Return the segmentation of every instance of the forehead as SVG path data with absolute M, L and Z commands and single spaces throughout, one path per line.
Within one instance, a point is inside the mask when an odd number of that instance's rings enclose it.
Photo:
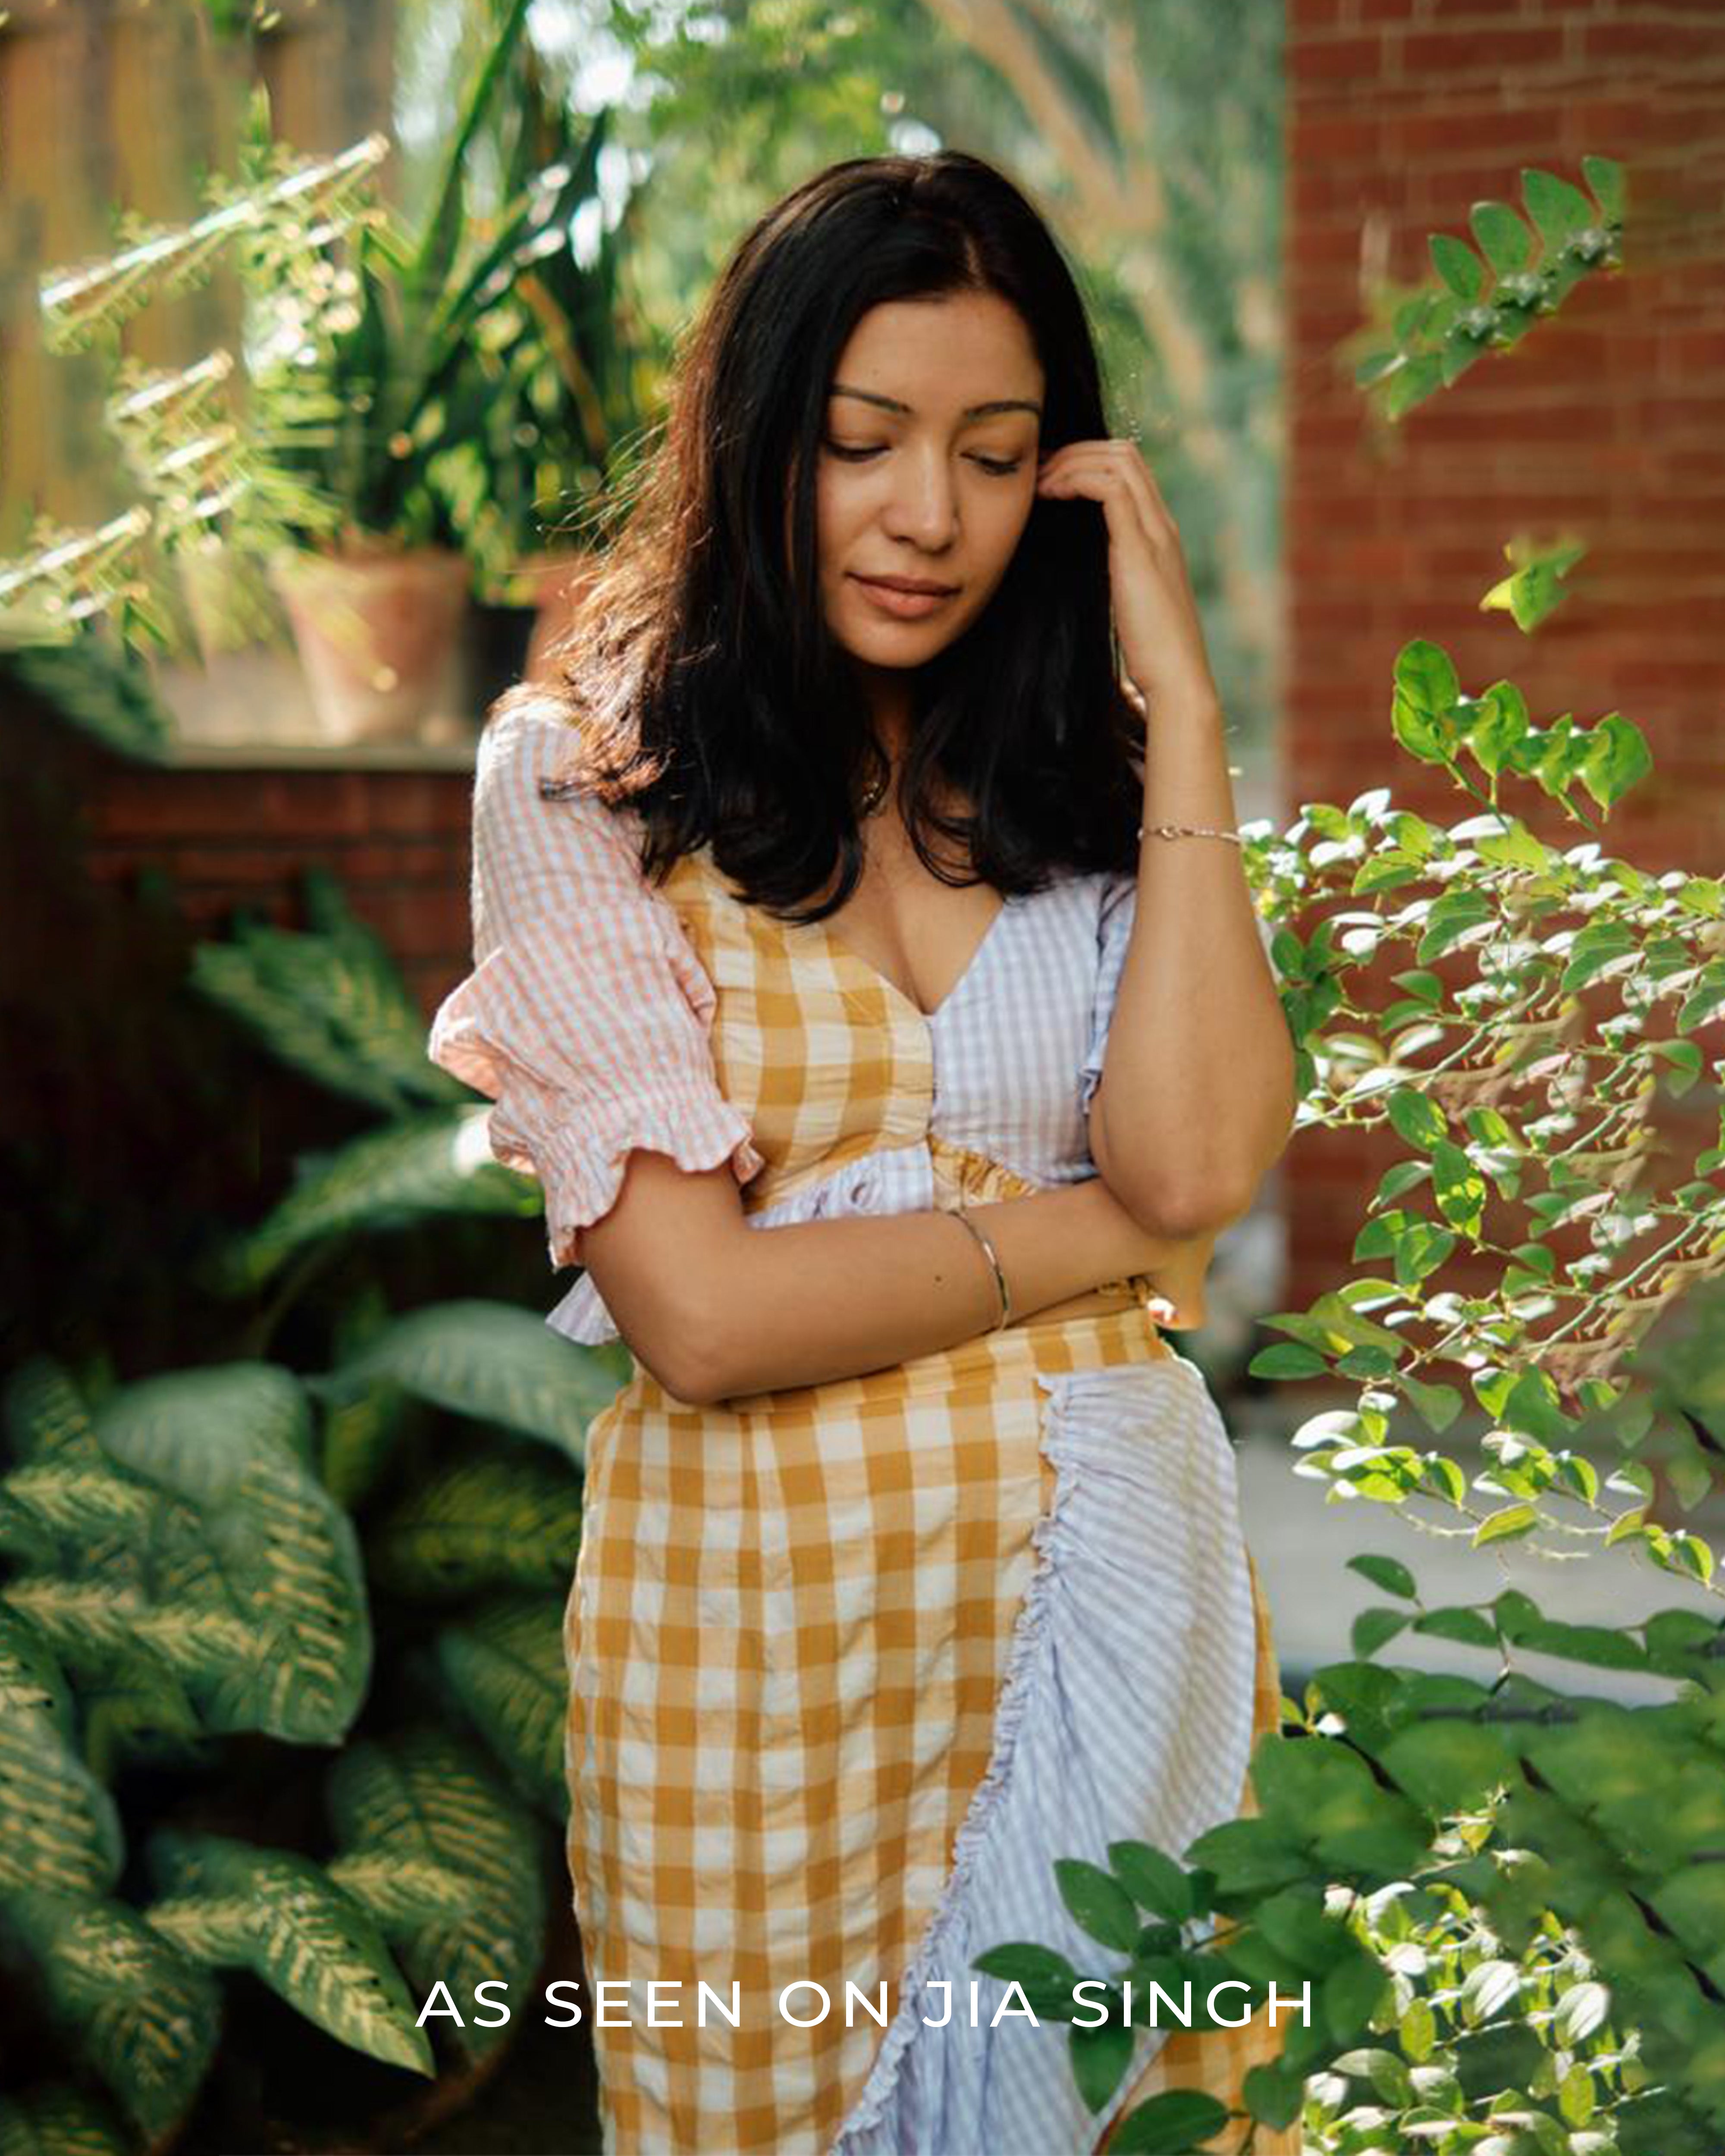
M 829 397 L 855 390 L 885 408 L 978 416 L 983 406 L 1040 408 L 1044 374 L 1029 331 L 1016 310 L 996 295 L 966 293 L 933 300 L 881 303 L 859 319 L 839 357 L 827 388 Z

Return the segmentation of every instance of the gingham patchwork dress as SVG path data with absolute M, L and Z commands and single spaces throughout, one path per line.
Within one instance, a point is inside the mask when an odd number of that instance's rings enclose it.
M 605 2156 L 768 2150 L 788 2156 L 1056 2156 L 1106 2149 L 1121 2114 L 1164 2087 L 1201 2087 L 1237 2105 L 1245 2071 L 1281 2049 L 1262 2015 L 1238 2029 L 1144 2028 L 1115 2098 L 1091 2114 L 1077 2092 L 1064 2025 L 997 2010 L 1009 1989 L 971 1965 L 990 1946 L 1034 1940 L 1099 1974 L 1120 1966 L 1066 1912 L 1053 1862 L 1139 1839 L 1177 1854 L 1207 1828 L 1251 1809 L 1250 1747 L 1276 1722 L 1279 1681 L 1268 1619 L 1240 1523 L 1232 1445 L 1200 1376 L 1145 1314 L 1141 1281 L 1117 1282 L 1120 1307 L 1009 1327 L 857 1378 L 693 1405 L 675 1400 L 641 1366 L 588 1430 L 582 1543 L 566 1610 L 567 1858 L 589 1988 L 608 1982 L 612 2027 L 593 2023 Z M 1134 879 L 1079 875 L 1005 904 L 950 995 L 927 1015 L 822 924 L 789 925 L 740 901 L 706 853 L 685 856 L 656 889 L 640 875 L 634 813 L 537 793 L 569 738 L 553 716 L 516 711 L 483 737 L 475 795 L 475 968 L 435 1015 L 430 1054 L 490 1097 L 493 1152 L 542 1180 L 552 1263 L 580 1264 L 582 1229 L 614 1202 L 631 1147 L 663 1151 L 690 1170 L 731 1163 L 751 1225 L 986 1202 L 1093 1173 L 1085 1132 L 1131 924 Z M 592 1281 L 583 1276 L 548 1321 L 578 1342 L 617 1337 Z M 1292 2156 L 1293 2133 L 1259 2135 L 1257 2156 Z

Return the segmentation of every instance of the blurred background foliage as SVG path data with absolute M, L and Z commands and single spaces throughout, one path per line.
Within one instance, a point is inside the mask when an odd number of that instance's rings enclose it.
M 1277 687 L 1281 321 L 1280 9 L 1171 0 L 1152 14 L 1125 0 L 1015 8 L 1001 0 L 893 0 L 848 9 L 798 0 L 638 9 L 609 0 L 400 0 L 395 11 L 353 10 L 350 39 L 367 63 L 344 88 L 341 110 L 390 139 L 377 182 L 399 228 L 429 234 L 449 200 L 451 142 L 476 79 L 492 67 L 497 90 L 460 146 L 460 214 L 470 232 L 500 223 L 528 173 L 572 153 L 603 117 L 593 186 L 574 208 L 567 258 L 578 271 L 605 265 L 608 321 L 634 368 L 627 403 L 612 403 L 601 465 L 627 460 L 657 416 L 665 367 L 726 254 L 760 211 L 810 172 L 840 157 L 960 145 L 1012 172 L 1052 218 L 1088 296 L 1112 395 L 1111 428 L 1139 439 L 1179 522 L 1239 753 L 1255 778 L 1266 771 Z M 157 163 L 179 159 L 187 177 L 234 172 L 246 129 L 246 86 L 281 78 L 282 10 L 180 0 L 184 50 Z M 45 400 L 62 423 L 54 461 L 91 529 L 128 506 L 115 459 L 99 454 L 112 369 L 69 352 Z M 239 332 L 226 273 L 120 341 L 127 358 L 189 365 Z M 550 547 L 581 531 L 587 492 L 566 480 L 535 505 L 540 537 Z M 480 529 L 505 476 L 495 456 L 490 475 L 443 475 L 465 530 Z M 275 99 L 281 156 L 353 149 L 366 130 L 311 141 L 286 92 Z M 0 549 L 28 557 L 33 504 L 15 495 L 0 523 Z M 116 248 L 164 230 L 129 207 L 107 235 Z M 165 192 L 187 219 L 207 177 Z M 50 539 L 71 523 L 59 499 L 38 497 L 33 509 L 55 520 Z M 482 584 L 497 581 L 495 547 L 479 557 Z M 0 563 L 0 611 L 18 600 Z M 23 316 L 21 279 L 8 291 L 14 318 Z

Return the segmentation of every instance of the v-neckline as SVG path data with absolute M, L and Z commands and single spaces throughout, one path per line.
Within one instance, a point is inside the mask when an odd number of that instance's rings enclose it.
M 929 1028 L 954 1004 L 961 992 L 972 983 L 997 937 L 1003 920 L 1024 894 L 1002 894 L 1000 902 L 971 953 L 962 972 L 932 1010 L 927 1010 L 821 919 L 799 923 L 787 922 L 772 916 L 781 932 L 791 936 L 798 931 L 817 936 L 836 957 L 846 961 L 873 981 L 892 1001 Z M 728 880 L 712 860 L 710 841 L 687 857 L 724 891 L 733 905 L 743 905 Z
M 932 1025 L 973 979 L 1007 911 L 1014 902 L 1014 895 L 1004 894 L 958 976 L 933 1008 L 927 1010 L 880 969 L 836 933 L 824 918 L 804 924 L 819 932 L 834 952 L 850 960 L 926 1024 Z

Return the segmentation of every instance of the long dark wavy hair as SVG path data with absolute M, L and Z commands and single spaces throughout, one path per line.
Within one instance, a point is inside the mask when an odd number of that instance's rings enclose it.
M 552 701 L 572 729 L 564 775 L 541 785 L 548 798 L 582 791 L 641 813 L 643 873 L 655 880 L 702 844 L 742 898 L 788 920 L 824 919 L 850 899 L 864 867 L 857 798 L 887 767 L 850 656 L 827 628 L 817 581 L 815 479 L 830 380 L 857 321 L 880 303 L 990 291 L 1015 307 L 1032 338 L 1046 382 L 1039 454 L 1108 433 L 1098 361 L 1080 289 L 1045 222 L 1011 181 L 974 156 L 946 151 L 844 160 L 814 175 L 762 216 L 732 254 L 675 362 L 669 414 L 620 535 L 604 553 L 558 654 L 557 680 L 511 690 L 497 708 Z M 1146 727 L 1117 675 L 1105 523 L 1096 503 L 1038 498 L 1000 586 L 979 618 L 911 678 L 912 721 L 898 797 L 913 845 L 930 872 L 954 886 L 986 880 L 1009 895 L 1042 888 L 1060 872 L 1130 868 L 1136 861 Z M 930 829 L 954 842 L 975 873 L 951 875 L 926 843 Z M 974 803 L 975 815 L 942 813 L 950 788 Z M 791 559 L 785 558 L 787 485 L 791 496 Z

